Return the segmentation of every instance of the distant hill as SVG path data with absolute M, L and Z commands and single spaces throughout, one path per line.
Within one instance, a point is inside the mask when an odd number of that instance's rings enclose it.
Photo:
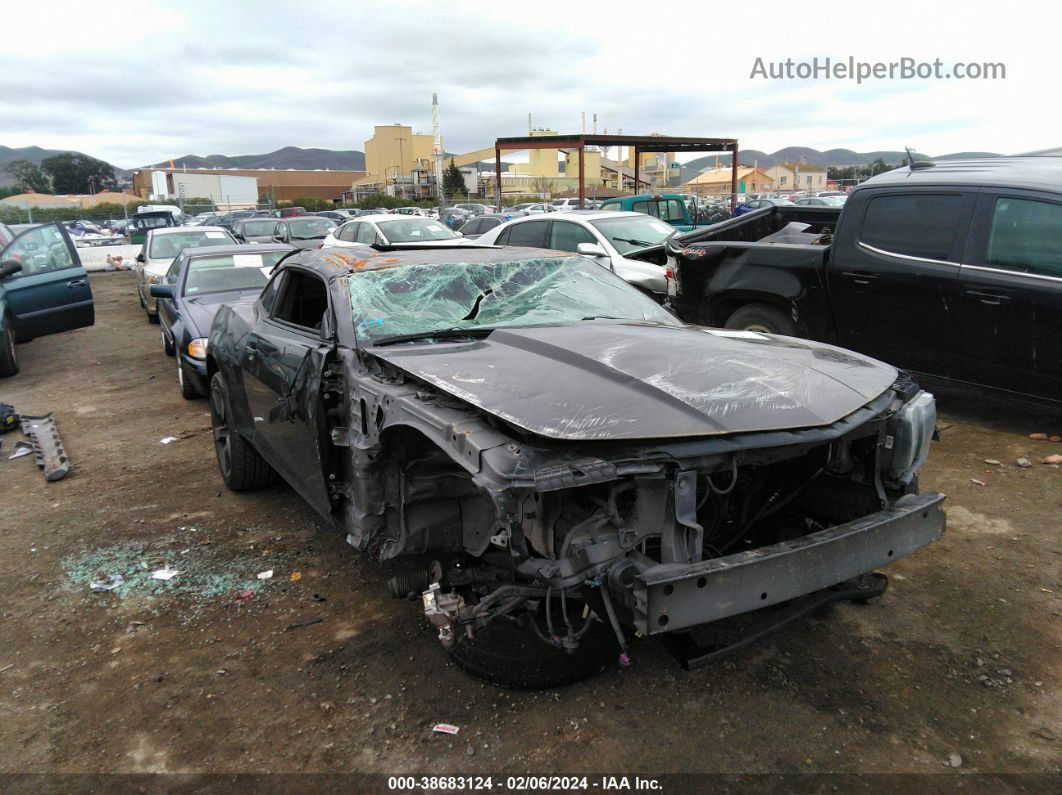
M 43 159 L 68 152 L 75 154 L 84 154 L 73 150 L 52 150 L 34 146 L 15 148 L 0 145 L 0 167 L 13 160 L 26 160 L 32 163 L 39 165 Z M 15 183 L 13 178 L 4 172 L 0 172 L 0 186 L 7 186 Z M 119 178 L 125 173 L 122 169 L 112 166 Z
M 741 165 L 751 165 L 755 163 L 761 168 L 767 168 L 783 162 L 797 162 L 801 161 L 822 166 L 835 166 L 839 167 L 868 165 L 879 158 L 890 164 L 898 164 L 906 158 L 906 152 L 901 150 L 890 150 L 861 153 L 846 149 L 834 149 L 822 151 L 811 148 L 794 146 L 784 148 L 769 154 L 760 150 L 747 149 L 738 151 Z M 698 172 L 714 166 L 717 161 L 721 165 L 730 165 L 730 153 L 707 154 L 683 164 L 683 172 L 690 170 Z M 942 160 L 1001 156 L 996 153 L 984 152 L 964 152 L 935 156 L 931 156 L 915 152 L 916 159 Z
M 173 158 L 173 166 L 179 168 L 211 168 L 216 167 L 254 169 L 296 169 L 365 170 L 365 157 L 363 151 L 353 150 L 334 150 L 288 146 L 266 154 L 228 156 L 220 155 L 199 156 L 191 154 Z M 146 167 L 166 168 L 170 166 L 170 161 L 166 160 Z

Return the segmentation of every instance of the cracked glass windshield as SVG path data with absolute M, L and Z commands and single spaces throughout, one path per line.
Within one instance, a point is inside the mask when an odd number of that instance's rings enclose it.
M 595 263 L 580 257 L 553 257 L 491 263 L 414 264 L 357 273 L 349 278 L 354 323 L 358 333 L 376 340 L 394 336 L 429 332 L 577 322 L 598 319 L 618 319 L 678 324 L 674 317 L 641 293 Z

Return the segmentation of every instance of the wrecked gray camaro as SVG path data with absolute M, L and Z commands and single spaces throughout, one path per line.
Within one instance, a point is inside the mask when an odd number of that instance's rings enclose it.
M 404 557 L 411 565 L 390 582 L 395 595 L 419 594 L 442 643 L 465 669 L 499 683 L 544 687 L 591 673 L 610 657 L 626 664 L 634 636 L 664 635 L 687 666 L 713 657 L 696 638 L 706 624 L 757 611 L 778 625 L 825 602 L 879 596 L 885 578 L 867 573 L 929 544 L 944 532 L 943 495 L 917 493 L 917 475 L 936 425 L 934 399 L 889 365 L 831 346 L 798 339 L 687 326 L 604 268 L 579 256 L 517 248 L 383 249 L 362 260 L 341 249 L 297 252 L 282 262 L 259 298 L 220 310 L 207 346 L 213 433 L 221 474 L 233 490 L 263 486 L 279 473 L 356 548 L 384 561 Z

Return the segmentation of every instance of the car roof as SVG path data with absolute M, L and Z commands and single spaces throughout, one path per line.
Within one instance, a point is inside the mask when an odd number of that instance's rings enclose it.
M 378 251 L 370 249 L 367 255 L 364 249 L 356 250 L 349 248 L 332 247 L 303 250 L 289 258 L 286 262 L 306 265 L 320 272 L 331 280 L 363 271 L 383 269 L 405 265 L 465 263 L 489 264 L 539 258 L 576 257 L 572 252 L 546 251 L 540 248 L 487 246 L 478 246 L 473 243 L 463 243 L 452 247 L 394 248 Z
M 156 236 L 162 234 L 186 233 L 190 231 L 201 232 L 207 232 L 211 231 L 227 233 L 229 231 L 222 227 L 216 226 L 196 226 L 194 227 L 162 227 L 150 229 L 149 233 Z
M 395 216 L 397 215 L 389 213 L 387 214 L 373 214 L 360 216 L 351 220 L 360 222 L 367 221 L 371 222 L 390 221 L 408 221 L 411 216 L 405 215 Z M 440 223 L 434 219 L 422 217 L 422 220 Z
M 1001 157 L 957 160 L 923 161 L 933 165 L 923 165 L 916 161 L 914 168 L 907 166 L 877 175 L 857 186 L 855 190 L 901 184 L 908 185 L 953 185 L 1039 188 L 1057 191 L 1062 190 L 1062 158 L 1041 156 Z
M 242 244 L 218 246 L 206 246 L 187 249 L 183 251 L 189 258 L 194 258 L 249 253 L 263 253 L 281 251 L 292 251 L 296 248 L 287 244 L 271 243 L 273 244 Z

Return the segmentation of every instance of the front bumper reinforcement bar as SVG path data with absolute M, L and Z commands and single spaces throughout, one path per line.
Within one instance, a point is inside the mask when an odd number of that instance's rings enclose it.
M 695 563 L 658 564 L 642 571 L 635 580 L 635 625 L 645 636 L 693 627 L 802 597 L 855 578 L 923 548 L 943 535 L 945 530 L 944 495 L 935 492 L 901 497 L 892 507 L 800 538 Z

